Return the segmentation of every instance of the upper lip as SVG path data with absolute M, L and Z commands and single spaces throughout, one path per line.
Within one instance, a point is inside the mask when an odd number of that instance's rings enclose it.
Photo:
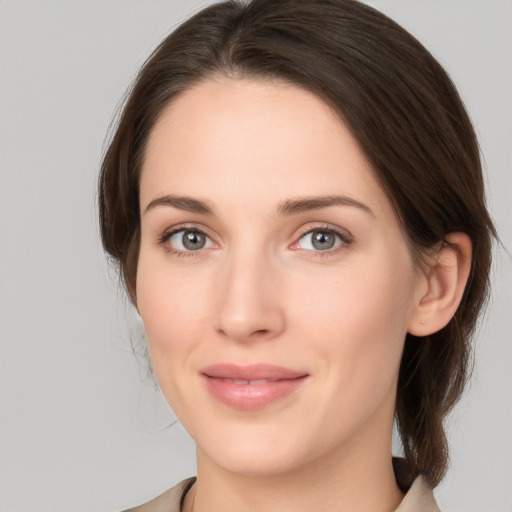
M 285 367 L 269 364 L 238 365 L 229 363 L 222 363 L 209 366 L 201 370 L 201 373 L 212 378 L 236 379 L 243 380 L 266 380 L 275 381 L 287 379 L 294 379 L 306 376 L 307 373 L 290 369 Z

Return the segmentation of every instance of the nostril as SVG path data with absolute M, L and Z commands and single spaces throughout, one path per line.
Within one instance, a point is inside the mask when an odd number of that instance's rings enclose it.
M 272 330 L 268 329 L 256 329 L 251 331 L 251 329 L 238 331 L 234 329 L 223 329 L 221 328 L 217 331 L 224 336 L 227 336 L 228 338 L 235 339 L 239 341 L 249 341 L 262 340 L 266 338 L 271 336 Z

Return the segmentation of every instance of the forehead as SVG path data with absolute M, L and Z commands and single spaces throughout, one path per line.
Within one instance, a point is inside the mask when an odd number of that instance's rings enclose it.
M 248 206 L 253 200 L 276 202 L 291 196 L 309 196 L 319 194 L 350 194 L 378 203 L 387 202 L 359 145 L 337 114 L 324 102 L 312 93 L 296 86 L 280 82 L 241 79 L 215 78 L 191 87 L 175 99 L 165 108 L 150 134 L 141 177 L 141 203 L 147 203 L 160 193 L 181 193 L 216 198 L 220 201 L 237 198 Z

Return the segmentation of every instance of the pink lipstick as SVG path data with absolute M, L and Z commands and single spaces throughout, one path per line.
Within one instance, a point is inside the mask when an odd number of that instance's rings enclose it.
M 243 410 L 254 410 L 262 408 L 296 391 L 307 379 L 308 374 L 279 366 L 264 364 L 242 366 L 231 364 L 218 364 L 204 368 L 201 372 L 205 379 L 206 386 L 212 395 L 226 405 Z

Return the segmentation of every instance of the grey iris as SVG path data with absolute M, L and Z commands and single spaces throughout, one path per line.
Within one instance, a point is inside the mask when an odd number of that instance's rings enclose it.
M 335 243 L 335 234 L 324 231 L 313 231 L 312 234 L 312 244 L 315 249 L 321 250 L 325 250 L 329 249 L 333 247 Z
M 185 231 L 183 235 L 182 240 L 184 247 L 189 250 L 195 250 L 203 248 L 205 244 L 205 235 L 201 233 L 194 231 Z

